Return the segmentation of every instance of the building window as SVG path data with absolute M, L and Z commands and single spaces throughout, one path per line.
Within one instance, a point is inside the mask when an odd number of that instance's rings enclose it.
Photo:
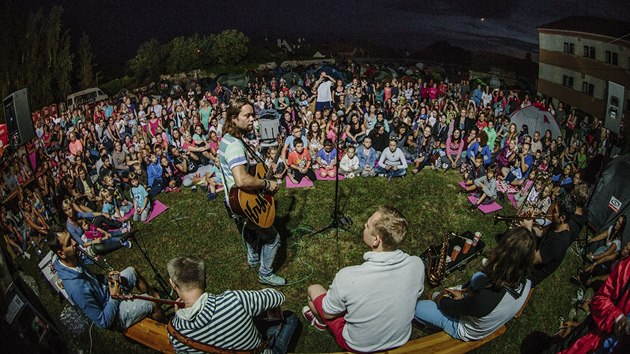
M 570 76 L 564 75 L 563 74 L 563 78 L 562 85 L 566 87 L 573 88 L 574 82 L 574 78 Z
M 609 51 L 606 51 L 605 56 L 605 62 L 609 64 L 616 65 L 618 65 L 618 53 Z
M 584 46 L 583 49 L 583 56 L 587 58 L 595 59 L 595 48 L 590 46 Z
M 574 54 L 575 52 L 575 44 L 573 43 L 568 42 L 564 42 L 564 44 L 563 49 L 564 53 Z
M 594 85 L 585 81 L 582 84 L 582 93 L 592 96 L 594 95 Z

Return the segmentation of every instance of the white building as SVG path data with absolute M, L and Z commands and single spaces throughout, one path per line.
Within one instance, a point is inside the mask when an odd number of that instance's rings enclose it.
M 608 96 L 608 82 L 613 82 L 625 88 L 625 96 L 623 101 L 618 103 L 625 116 L 625 126 L 629 128 L 628 122 L 630 106 L 630 23 L 606 19 L 583 16 L 571 16 L 539 27 L 539 65 L 538 88 L 539 93 L 554 98 L 556 104 L 561 101 L 600 119 L 605 119 Z

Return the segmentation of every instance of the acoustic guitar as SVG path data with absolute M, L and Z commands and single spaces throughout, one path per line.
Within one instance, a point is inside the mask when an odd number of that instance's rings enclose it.
M 272 192 L 266 191 L 247 191 L 234 186 L 229 190 L 229 205 L 233 213 L 245 218 L 258 227 L 265 229 L 272 226 L 275 218 L 276 209 L 275 208 L 275 200 Z M 249 174 L 260 179 L 273 179 L 273 171 L 263 162 L 258 163 L 250 168 Z M 278 138 L 278 150 L 272 164 L 276 164 L 281 154 L 284 146 L 279 135 Z

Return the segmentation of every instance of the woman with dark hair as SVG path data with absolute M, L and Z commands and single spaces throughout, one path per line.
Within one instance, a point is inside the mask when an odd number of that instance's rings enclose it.
M 454 127 L 454 119 L 451 123 L 452 131 L 451 135 L 448 138 L 446 144 L 446 153 L 441 159 L 443 170 L 445 171 L 452 167 L 457 168 L 461 165 L 462 162 L 461 157 L 464 143 L 463 142 L 461 131 L 460 129 Z
M 531 287 L 531 281 L 527 279 L 534 260 L 535 242 L 533 234 L 525 228 L 521 227 L 508 231 L 494 249 L 482 271 L 474 274 L 469 282 L 463 285 L 460 290 L 452 289 L 446 289 L 441 293 L 435 293 L 432 300 L 421 300 L 417 303 L 415 313 L 415 320 L 421 324 L 442 329 L 454 338 L 464 341 L 479 340 L 488 336 L 514 317 L 525 303 Z
M 606 258 L 611 255 L 617 253 L 621 250 L 622 241 L 621 240 L 623 236 L 626 223 L 626 215 L 622 215 L 617 218 L 614 224 L 594 237 L 588 237 L 588 248 L 589 252 L 585 256 L 594 263 L 603 258 Z

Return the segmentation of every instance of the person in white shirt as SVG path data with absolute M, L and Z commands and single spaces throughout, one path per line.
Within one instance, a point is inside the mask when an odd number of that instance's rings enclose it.
M 397 145 L 397 141 L 394 139 L 390 139 L 389 144 L 389 148 L 384 150 L 380 157 L 378 165 L 375 170 L 378 175 L 382 175 L 387 177 L 390 179 L 394 177 L 400 177 L 405 176 L 408 165 L 403 152 Z
M 363 255 L 365 263 L 344 268 L 338 272 L 328 290 L 318 283 L 308 287 L 309 303 L 302 310 L 304 316 L 316 329 L 323 331 L 329 328 L 340 346 L 345 350 L 356 352 L 371 352 L 382 351 L 401 346 L 409 340 L 411 333 L 411 324 L 416 304 L 424 289 L 424 265 L 420 257 L 408 255 L 397 248 L 406 236 L 409 224 L 401 212 L 392 207 L 382 206 L 367 220 L 363 233 L 363 242 L 371 249 Z
M 352 146 L 347 148 L 346 153 L 342 158 L 340 162 L 339 173 L 346 176 L 348 178 L 354 178 L 358 174 L 359 170 L 359 159 L 356 155 L 356 148 Z
M 331 92 L 332 85 L 335 80 L 329 75 L 324 71 L 322 71 L 318 80 L 314 83 L 313 90 L 317 90 L 317 97 L 315 111 L 323 111 L 325 107 L 332 108 L 332 90 Z

